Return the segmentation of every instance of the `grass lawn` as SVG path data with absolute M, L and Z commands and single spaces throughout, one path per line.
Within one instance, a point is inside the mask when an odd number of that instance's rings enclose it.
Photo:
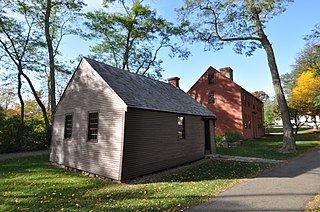
M 273 135 L 282 135 L 283 133 L 283 128 L 281 127 L 275 127 L 271 128 L 266 128 L 266 134 Z M 298 134 L 305 134 L 314 133 L 315 131 L 313 128 L 309 128 L 303 127 L 299 129 Z M 320 130 L 317 131 L 316 132 L 320 133 Z
M 0 161 L 0 211 L 112 211 L 176 211 L 207 200 L 237 183 L 253 176 L 273 166 L 269 164 L 223 161 L 209 161 L 201 165 L 174 174 L 168 175 L 150 183 L 140 184 L 131 184 L 109 183 L 99 180 L 78 175 L 75 173 L 50 165 L 47 156 L 35 156 L 26 158 L 7 160 Z
M 137 184 L 130 184 L 110 183 L 87 177 L 50 165 L 47 156 L 36 156 L 24 158 L 0 161 L 0 211 L 177 211 L 207 200 L 237 183 L 254 176 L 275 165 L 269 164 L 240 162 L 230 161 L 209 161 L 201 165 L 172 174 L 164 176 L 149 183 Z M 279 159 L 289 159 L 297 156 L 315 147 L 320 145 L 320 134 L 302 134 L 296 136 L 298 151 L 294 153 L 283 153 L 279 151 L 282 145 L 281 136 L 269 136 L 265 138 L 248 141 L 236 148 L 218 148 L 218 154 L 235 155 Z M 319 200 L 315 200 L 310 208 L 319 208 Z
M 312 134 L 313 129 L 303 129 L 298 132 L 298 135 L 295 135 L 298 151 L 294 153 L 282 153 L 280 150 L 282 146 L 282 128 L 274 128 L 270 135 L 265 138 L 259 139 L 255 139 L 248 141 L 244 142 L 240 147 L 234 148 L 225 148 L 221 147 L 217 148 L 218 154 L 227 155 L 231 155 L 252 157 L 256 157 L 273 159 L 284 160 L 290 159 L 298 156 L 320 145 L 320 134 Z M 311 203 L 309 203 L 306 208 L 306 211 L 311 212 L 320 211 L 320 192 Z
M 276 135 L 268 136 L 264 138 L 249 140 L 244 142 L 241 146 L 234 148 L 225 148 L 221 147 L 217 148 L 217 153 L 223 155 L 232 155 L 252 157 L 268 158 L 271 159 L 286 160 L 298 156 L 315 147 L 320 145 L 320 134 L 299 134 L 295 135 L 298 151 L 293 153 L 285 153 L 281 152 L 281 148 L 283 143 L 281 135 Z

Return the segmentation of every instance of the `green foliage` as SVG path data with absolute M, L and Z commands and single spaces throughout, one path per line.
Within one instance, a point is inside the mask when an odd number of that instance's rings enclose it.
M 276 100 L 272 100 L 268 99 L 264 104 L 264 120 L 265 124 L 269 127 L 273 125 L 275 121 L 281 119 L 281 115 L 279 110 L 279 106 Z
M 69 25 L 79 18 L 81 9 L 84 4 L 82 0 L 66 0 L 62 1 L 58 0 L 39 0 L 9 1 L 5 0 L 0 2 L 0 54 L 1 62 L 5 68 L 7 77 L 14 72 L 19 74 L 18 88 L 20 88 L 17 93 L 22 93 L 23 85 L 24 81 L 21 81 L 21 76 L 25 78 L 34 96 L 42 110 L 46 125 L 48 130 L 50 128 L 49 119 L 44 104 L 37 94 L 34 84 L 39 84 L 47 86 L 47 90 L 49 94 L 48 98 L 48 102 L 55 102 L 55 71 L 63 73 L 69 73 L 65 64 L 61 59 L 57 60 L 57 57 L 60 56 L 59 48 L 63 37 L 69 34 L 75 33 L 74 28 Z M 50 48 L 52 54 L 50 58 L 47 56 Z M 48 31 L 48 41 L 46 38 L 45 31 Z M 22 98 L 20 98 L 20 104 L 23 105 Z M 33 82 L 37 80 L 38 83 Z
M 12 85 L 12 83 L 6 83 L 4 84 L 0 84 L 1 85 L 0 90 L 0 106 L 7 110 L 10 107 L 8 106 L 12 106 L 14 102 L 15 94 Z
M 264 103 L 270 98 L 268 94 L 263 91 L 256 91 L 251 94 L 253 95 L 258 98 L 258 99 Z
M 281 81 L 283 86 L 284 92 L 287 95 L 285 96 L 289 96 L 292 92 L 292 91 L 296 85 L 296 78 L 301 74 L 300 70 L 296 69 L 295 69 L 291 71 L 291 72 L 283 74 L 281 77 Z
M 16 211 L 20 210 L 37 211 L 179 211 L 198 203 L 206 201 L 221 192 L 229 188 L 244 179 L 252 177 L 273 165 L 268 164 L 239 162 L 231 161 L 209 161 L 201 165 L 155 179 L 151 183 L 135 184 L 107 183 L 102 181 L 78 175 L 72 172 L 50 165 L 46 156 L 0 161 L 0 177 L 1 181 L 0 188 L 1 197 L 0 211 Z
M 49 141 L 47 141 L 47 137 L 44 121 L 42 117 L 30 117 L 26 119 L 23 125 L 21 125 L 20 117 L 16 116 L 11 116 L 7 115 L 3 112 L 0 112 L 0 153 L 6 153 L 24 151 L 29 151 L 34 150 L 45 149 L 49 147 Z
M 226 132 L 224 136 L 225 137 L 225 141 L 230 142 L 234 142 L 238 141 L 241 137 L 241 133 L 236 131 L 229 131 L 231 132 Z
M 215 142 L 217 147 L 222 147 L 225 140 L 225 136 L 224 135 L 220 135 L 215 137 Z
M 173 24 L 158 16 L 155 10 L 152 10 L 148 5 L 143 5 L 141 0 L 132 1 L 133 3 L 131 4 L 124 0 L 106 0 L 103 7 L 116 6 L 121 10 L 118 12 L 110 12 L 110 10 L 99 10 L 92 12 L 88 12 L 86 15 L 87 20 L 85 24 L 92 31 L 83 35 L 90 40 L 95 39 L 99 42 L 90 50 L 94 53 L 93 57 L 117 67 L 126 70 L 154 78 L 159 78 L 163 70 L 161 66 L 162 61 L 157 59 L 159 51 L 164 48 L 168 48 L 172 57 L 177 54 L 182 58 L 187 58 L 190 53 L 180 47 L 172 41 L 172 37 L 182 35 L 183 31 L 182 27 Z
M 308 43 L 300 53 L 299 53 L 297 58 L 295 62 L 294 68 L 292 72 L 295 73 L 295 78 L 299 77 L 302 73 L 308 71 L 313 71 L 311 72 L 316 73 L 319 71 L 320 63 L 320 41 L 317 43 Z
M 241 132 L 231 131 L 224 134 L 225 135 L 220 135 L 215 137 L 215 142 L 217 147 L 223 147 L 225 141 L 228 142 L 233 143 L 231 142 L 235 142 L 239 140 L 240 140 L 241 136 Z
M 304 40 L 305 39 L 308 43 L 316 44 L 320 44 L 320 23 L 316 24 L 310 35 L 305 36 Z
M 258 14 L 260 20 L 259 21 L 263 29 L 266 23 L 275 16 L 285 11 L 286 6 L 294 0 L 268 1 L 254 1 L 250 0 L 246 1 L 234 0 L 184 0 L 184 7 L 180 8 L 178 11 L 181 21 L 190 26 L 190 36 L 188 40 L 197 41 L 204 41 L 206 45 L 205 50 L 218 50 L 222 49 L 224 45 L 230 44 L 234 44 L 234 51 L 239 54 L 251 55 L 258 48 L 262 48 L 261 38 L 258 31 L 256 21 L 253 14 Z

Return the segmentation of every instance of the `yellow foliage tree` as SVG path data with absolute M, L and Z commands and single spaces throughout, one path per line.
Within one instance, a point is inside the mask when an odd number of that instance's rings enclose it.
M 317 99 L 320 93 L 320 77 L 315 75 L 314 71 L 309 70 L 304 72 L 296 79 L 296 87 L 293 89 L 291 102 L 294 107 L 297 108 L 305 113 L 305 115 L 318 115 L 320 111 L 320 107 L 317 104 Z

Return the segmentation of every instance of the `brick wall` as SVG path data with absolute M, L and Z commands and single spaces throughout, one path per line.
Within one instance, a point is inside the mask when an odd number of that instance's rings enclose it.
M 231 70 L 231 74 L 225 74 L 225 70 L 231 68 L 223 68 L 221 73 L 212 67 L 209 67 L 207 70 L 192 87 L 188 92 L 193 98 L 206 107 L 215 114 L 217 118 L 215 130 L 216 135 L 221 135 L 231 131 L 237 131 L 242 133 L 244 139 L 258 137 L 264 135 L 262 109 L 262 103 L 256 98 L 232 80 L 232 68 Z
M 215 114 L 217 118 L 215 130 L 216 134 L 219 135 L 223 134 L 229 131 L 237 131 L 242 132 L 242 125 L 241 100 L 241 88 L 230 79 L 224 76 L 218 71 L 210 66 L 208 69 L 200 78 L 188 92 L 193 98 L 206 107 Z M 214 78 L 212 83 L 209 83 L 208 75 L 212 76 L 213 73 Z M 209 96 L 213 94 L 214 98 L 214 102 L 209 102 Z

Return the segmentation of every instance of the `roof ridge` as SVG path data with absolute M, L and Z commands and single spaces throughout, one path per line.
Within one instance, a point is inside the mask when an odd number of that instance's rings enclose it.
M 95 62 L 99 63 L 105 66 L 108 66 L 114 69 L 116 69 L 125 73 L 131 74 L 131 75 L 144 78 L 150 80 L 157 82 L 159 82 L 163 83 L 167 85 L 174 86 L 164 81 L 159 80 L 148 77 L 144 75 L 139 74 L 126 70 L 116 67 L 110 65 L 100 61 L 98 61 L 94 59 L 86 57 L 82 57 L 85 58 L 87 60 L 91 60 Z M 178 89 L 182 90 L 181 88 Z
M 84 58 L 85 60 L 103 79 L 119 96 L 129 107 L 136 108 L 153 110 L 176 113 L 194 115 L 213 117 L 215 115 L 210 111 L 208 110 L 192 98 L 192 97 L 182 90 L 168 83 L 161 81 L 149 78 L 145 76 L 120 69 L 104 63 L 88 58 Z

